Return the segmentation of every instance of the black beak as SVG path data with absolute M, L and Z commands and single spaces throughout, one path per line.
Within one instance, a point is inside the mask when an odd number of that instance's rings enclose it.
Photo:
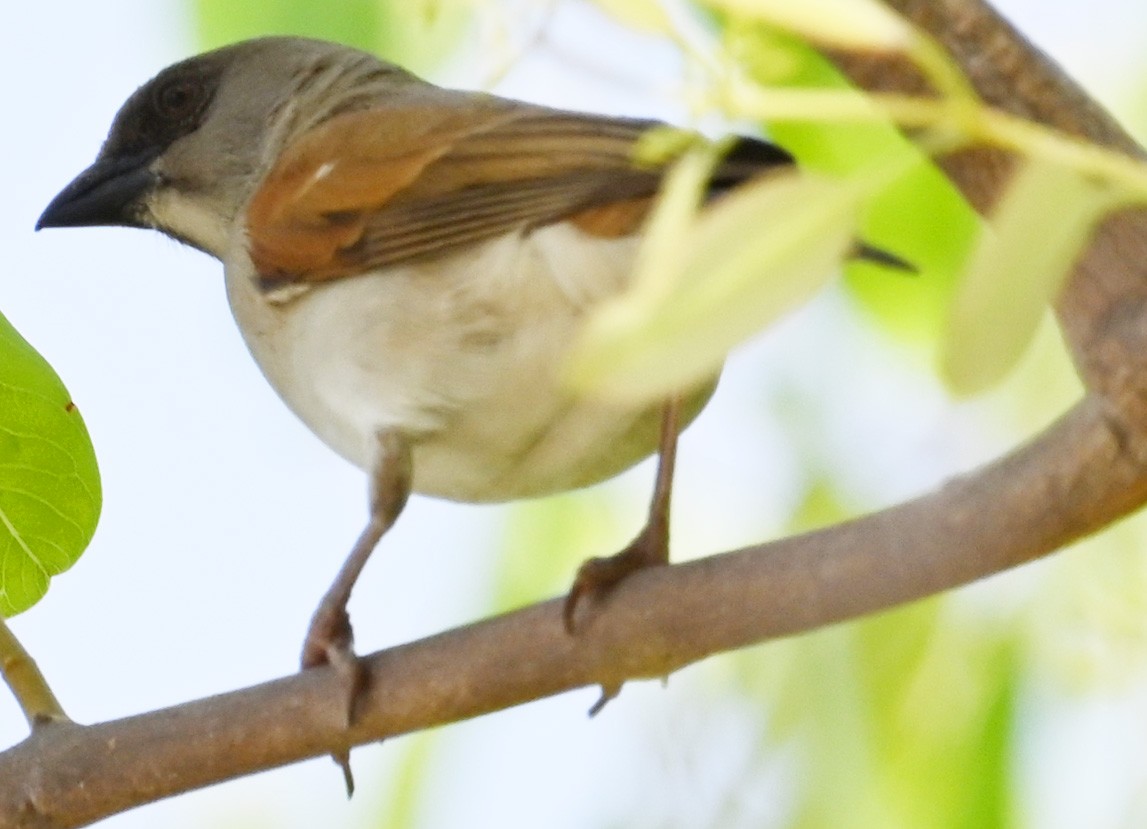
M 141 227 L 142 197 L 156 186 L 158 178 L 148 167 L 157 154 L 149 153 L 132 157 L 99 159 L 64 188 L 51 202 L 37 221 L 36 230 L 52 227 L 119 226 Z

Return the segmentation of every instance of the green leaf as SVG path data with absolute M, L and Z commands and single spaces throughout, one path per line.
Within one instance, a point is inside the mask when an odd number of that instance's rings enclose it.
M 439 755 L 442 732 L 423 732 L 412 735 L 410 741 L 404 741 L 402 754 L 392 775 L 388 775 L 389 790 L 382 801 L 380 818 L 373 824 L 380 829 L 406 829 L 424 824 L 424 819 L 420 820 L 434 790 L 433 766 Z
M 1079 174 L 1051 163 L 1034 158 L 1028 160 L 1014 179 L 994 213 L 991 226 L 985 229 L 953 300 L 941 355 L 942 372 L 950 388 L 959 395 L 972 395 L 998 382 L 1021 358 L 1097 220 L 1114 204 L 1115 195 Z
M 871 122 L 785 121 L 768 124 L 769 136 L 796 155 L 802 168 L 845 177 L 875 167 L 902 164 L 905 171 L 865 204 L 859 234 L 867 242 L 905 258 L 921 270 L 916 279 L 890 278 L 887 273 L 874 274 L 870 268 L 849 268 L 845 286 L 887 332 L 910 344 L 932 348 L 944 319 L 958 273 L 964 265 L 976 239 L 980 219 L 941 171 L 890 124 Z M 801 89 L 847 89 L 849 84 L 837 69 L 808 45 L 783 32 L 757 25 L 729 24 L 724 35 L 730 49 L 736 53 L 751 78 L 762 85 Z
M 953 599 L 934 598 L 732 656 L 744 690 L 767 701 L 773 741 L 795 757 L 800 769 L 792 818 L 786 825 L 806 829 L 871 826 L 886 829 L 947 829 L 1007 827 L 1015 811 L 1014 794 L 1009 791 L 1009 769 L 1014 760 L 1017 698 L 1024 666 L 1014 629 Z
M 624 527 L 616 496 L 598 487 L 515 504 L 506 528 L 491 610 L 502 612 L 536 602 L 541 596 L 559 594 L 569 589 L 579 566 L 590 556 L 611 554 L 622 548 L 627 541 L 626 532 L 635 533 L 634 527 Z
M 785 120 L 768 126 L 771 137 L 796 156 L 803 169 L 839 175 L 852 175 L 878 165 L 904 164 L 904 172 L 866 203 L 859 237 L 879 248 L 893 252 L 921 268 L 918 280 L 889 279 L 888 274 L 850 273 L 844 283 L 854 297 L 879 321 L 886 332 L 914 345 L 933 346 L 954 289 L 955 279 L 973 247 L 981 220 L 941 171 L 890 124 Z M 739 55 L 751 78 L 761 85 L 800 89 L 849 88 L 848 81 L 822 55 L 789 34 L 758 26 L 731 25 L 724 34 L 728 44 Z
M 822 45 L 847 49 L 897 51 L 906 49 L 913 44 L 915 37 L 913 29 L 889 9 L 874 0 L 803 0 L 796 2 L 789 0 L 707 0 L 710 6 L 754 18 Z
M 583 393 L 626 402 L 652 401 L 705 380 L 716 372 L 729 351 L 810 297 L 837 272 L 855 238 L 856 216 L 861 199 L 873 188 L 872 176 L 841 182 L 797 174 L 779 174 L 739 188 L 692 222 L 689 209 L 708 168 L 688 155 L 670 175 L 666 195 L 652 218 L 630 290 L 601 309 L 587 324 L 585 335 L 572 355 L 569 375 L 572 386 Z
M 86 548 L 95 530 L 101 508 L 101 490 L 95 456 L 83 420 L 57 375 L 42 357 L 0 315 L 0 613 L 8 617 L 29 608 L 45 594 L 51 577 L 68 569 Z
M 250 37 L 287 34 L 333 40 L 366 49 L 376 46 L 381 19 L 381 4 L 376 0 L 341 0 L 337 3 L 323 4 L 302 0 L 268 0 L 258 3 L 236 3 L 225 0 L 196 0 L 194 7 L 197 13 L 198 32 L 202 43 L 210 48 Z
M 474 5 L 467 0 L 342 0 L 336 3 L 320 3 L 313 0 L 263 0 L 257 3 L 236 3 L 229 0 L 194 0 L 200 43 L 210 48 L 248 38 L 269 35 L 296 35 L 335 41 L 373 52 L 415 71 L 425 71 L 435 66 L 451 49 L 464 33 Z

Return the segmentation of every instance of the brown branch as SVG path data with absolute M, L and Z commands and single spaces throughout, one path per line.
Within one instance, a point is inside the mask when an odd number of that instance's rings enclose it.
M 1147 301 L 1147 219 L 1143 210 L 1129 210 L 1103 221 L 1059 300 L 1060 321 L 1086 386 L 1106 400 L 1115 419 L 1126 422 L 1128 440 L 1147 428 L 1147 342 L 1144 308 Z M 884 0 L 891 7 L 938 40 L 962 68 L 983 100 L 989 105 L 1131 155 L 1142 156 L 1145 152 L 1102 107 L 982 0 Z M 987 213 L 1008 184 L 1013 160 L 1001 150 L 979 147 L 957 153 L 943 160 L 944 170 L 974 206 Z M 831 56 L 857 84 L 868 90 L 920 93 L 928 88 L 920 74 L 905 60 L 869 55 L 838 54 Z
M 463 719 L 582 686 L 664 675 L 708 655 L 766 639 L 796 633 L 940 591 L 1034 558 L 1114 519 L 1142 501 L 1147 491 L 1142 465 L 1126 455 L 1099 407 L 1083 404 L 1032 444 L 968 477 L 953 482 L 937 492 L 886 511 L 814 533 L 672 567 L 646 571 L 623 583 L 607 602 L 592 609 L 577 637 L 566 635 L 557 600 L 369 656 L 370 687 L 357 725 L 344 732 L 339 677 L 323 669 L 252 688 L 98 726 L 49 725 L 0 757 L 0 828 L 75 827 L 136 805 L 248 773 L 330 753 L 334 749 Z
M 1147 212 L 1129 210 L 1102 223 L 1059 302 L 1061 320 L 1089 390 L 1087 397 L 1031 443 L 927 496 L 822 531 L 634 576 L 588 617 L 576 637 L 565 635 L 559 602 L 550 602 L 372 656 L 368 660 L 371 686 L 354 729 L 342 730 L 338 677 L 322 670 L 149 714 L 89 727 L 54 722 L 38 729 L 28 740 L 0 755 L 0 828 L 77 827 L 136 805 L 234 777 L 393 735 L 482 714 L 580 686 L 662 675 L 713 653 L 810 629 L 938 592 L 1046 554 L 1127 514 L 1147 500 L 1147 316 L 1143 311 L 1147 290 Z M 1135 150 L 1118 125 L 979 0 L 889 0 L 899 10 L 944 42 L 988 102 L 1120 149 Z M 990 206 L 1006 184 L 1010 163 L 996 152 L 979 150 L 948 161 L 947 171 L 976 205 Z M 868 88 L 919 88 L 919 80 L 901 63 L 838 56 L 841 64 Z

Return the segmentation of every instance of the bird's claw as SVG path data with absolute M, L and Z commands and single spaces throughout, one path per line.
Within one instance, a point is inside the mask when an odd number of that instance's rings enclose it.
M 355 722 L 357 705 L 367 689 L 368 675 L 361 661 L 353 651 L 353 631 L 345 608 L 327 609 L 321 605 L 313 618 L 305 640 L 300 664 L 303 670 L 329 665 L 341 679 L 345 697 L 344 728 L 350 728 Z M 350 763 L 350 748 L 331 753 L 332 759 L 342 770 L 348 798 L 353 795 L 355 785 Z

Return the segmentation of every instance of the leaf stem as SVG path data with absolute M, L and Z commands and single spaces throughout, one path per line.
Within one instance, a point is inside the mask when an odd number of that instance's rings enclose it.
M 38 727 L 50 722 L 71 721 L 58 701 L 35 662 L 15 636 L 4 620 L 0 618 L 0 675 L 11 690 L 33 731 Z
M 1129 201 L 1147 201 L 1147 167 L 1142 160 L 1005 112 L 985 106 L 934 98 L 889 94 L 862 95 L 850 90 L 766 89 L 742 83 L 732 91 L 731 100 L 737 114 L 762 120 L 863 121 L 892 121 L 902 128 L 928 128 L 948 130 L 963 144 L 985 143 L 1058 163 L 1084 176 L 1093 176 L 1124 192 Z

